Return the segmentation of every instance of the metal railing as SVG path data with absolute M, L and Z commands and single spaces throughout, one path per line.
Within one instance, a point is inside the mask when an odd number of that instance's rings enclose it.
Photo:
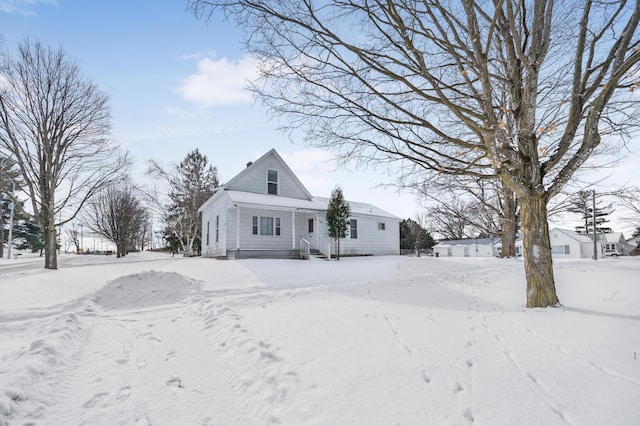
M 299 239 L 299 251 L 300 259 L 310 260 L 310 253 L 311 247 L 310 242 L 301 237 Z

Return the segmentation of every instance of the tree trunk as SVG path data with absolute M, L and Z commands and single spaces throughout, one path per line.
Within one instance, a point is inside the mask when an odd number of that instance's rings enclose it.
M 527 285 L 527 308 L 555 306 L 559 304 L 554 281 L 552 257 L 549 235 L 546 200 L 542 194 L 529 194 L 519 199 L 521 212 L 524 262 Z
M 501 220 L 502 248 L 501 253 L 501 257 L 515 257 L 515 246 L 517 230 L 516 200 L 514 192 L 503 183 L 502 184 L 503 212 Z
M 0 259 L 3 259 L 4 253 L 4 222 L 3 220 L 1 206 L 0 209 Z
M 45 213 L 44 241 L 45 263 L 45 269 L 57 269 L 57 244 L 55 224 L 53 213 L 49 214 Z

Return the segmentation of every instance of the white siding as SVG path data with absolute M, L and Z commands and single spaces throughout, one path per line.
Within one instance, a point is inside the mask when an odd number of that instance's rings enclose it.
M 451 253 L 450 257 L 492 257 L 496 255 L 493 250 L 493 246 L 485 244 L 457 244 L 455 245 L 439 244 L 433 247 L 434 253 L 437 253 L 439 257 L 447 257 Z
M 340 241 L 341 254 L 348 255 L 397 255 L 400 253 L 399 244 L 399 220 L 386 217 L 386 218 L 381 217 L 360 215 L 351 217 L 357 220 L 357 239 L 352 239 L 350 235 Z M 385 223 L 385 230 L 378 230 L 378 223 Z M 329 239 L 328 235 L 325 223 L 325 234 L 327 239 Z
M 216 194 L 216 198 L 215 202 L 208 206 L 202 213 L 202 232 L 201 236 L 202 242 L 202 255 L 206 257 L 222 257 L 226 256 L 227 238 L 228 234 L 227 229 L 228 225 L 227 208 L 229 203 L 227 198 L 224 193 Z M 216 243 L 216 216 L 219 216 L 219 227 L 218 240 Z M 209 224 L 209 244 L 207 244 L 207 221 Z
M 263 194 L 267 194 L 267 170 L 276 170 L 278 173 L 278 196 L 302 199 L 308 199 L 307 195 L 300 187 L 296 177 L 295 179 L 287 168 L 273 156 L 268 156 L 261 161 L 253 164 L 246 169 L 242 174 L 237 176 L 231 183 L 231 186 L 227 185 L 225 188 L 231 190 L 235 190 Z
M 291 250 L 293 241 L 292 236 L 292 231 L 291 212 L 283 211 L 240 207 L 240 244 L 239 249 L 252 250 Z M 262 217 L 280 218 L 280 235 L 275 235 L 275 222 L 274 225 L 274 235 L 253 235 L 253 216 Z M 229 215 L 234 218 L 234 225 L 229 228 L 233 233 L 230 232 L 230 240 L 231 244 L 228 244 L 229 251 L 237 249 L 236 245 L 235 222 L 237 207 L 229 210 Z

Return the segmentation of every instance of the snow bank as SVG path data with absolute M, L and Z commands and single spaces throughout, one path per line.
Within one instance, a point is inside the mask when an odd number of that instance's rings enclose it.
M 187 296 L 192 290 L 200 287 L 199 282 L 174 272 L 145 271 L 140 273 L 123 276 L 109 282 L 95 293 L 95 302 L 108 309 L 117 310 L 124 310 L 150 307 L 178 302 Z

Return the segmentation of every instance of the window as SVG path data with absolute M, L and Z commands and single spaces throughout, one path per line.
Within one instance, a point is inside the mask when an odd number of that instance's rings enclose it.
M 355 219 L 351 219 L 350 222 L 350 238 L 353 239 L 357 239 L 358 237 L 357 220 Z
M 216 218 L 216 234 L 215 239 L 216 243 L 219 242 L 219 215 L 217 215 Z
M 468 247 L 464 247 L 464 257 L 469 257 L 469 249 Z
M 272 235 L 281 236 L 281 218 L 277 217 L 263 217 L 253 216 L 252 227 L 252 234 L 255 235 L 274 236 Z
M 568 245 L 560 245 L 556 246 L 552 246 L 552 254 L 570 254 L 570 246 Z
M 207 225 L 206 240 L 206 245 L 209 245 L 209 233 L 210 223 L 211 222 L 207 221 Z
M 260 217 L 260 235 L 274 235 L 274 231 L 273 227 L 274 221 L 272 217 Z
M 309 219 L 308 222 L 308 233 L 310 234 L 314 232 L 314 219 Z
M 378 230 L 385 231 L 386 229 L 386 224 L 384 223 L 378 223 Z
M 278 193 L 278 172 L 275 170 L 268 170 L 267 173 L 267 193 L 270 194 L 277 195 Z
M 447 256 L 450 257 L 452 256 L 452 248 L 448 247 L 447 250 Z

